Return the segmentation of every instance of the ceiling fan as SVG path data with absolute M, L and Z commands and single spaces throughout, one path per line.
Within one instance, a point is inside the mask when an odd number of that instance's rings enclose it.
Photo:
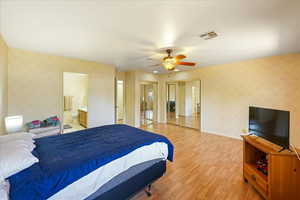
M 188 62 L 186 62 L 180 61 L 186 58 L 186 56 L 182 54 L 176 55 L 175 57 L 171 56 L 171 55 L 173 51 L 172 49 L 166 49 L 167 56 L 162 59 L 162 63 L 161 64 L 166 70 L 171 71 L 175 70 L 175 67 L 179 65 L 186 66 L 190 66 L 192 67 L 196 65 L 196 63 Z

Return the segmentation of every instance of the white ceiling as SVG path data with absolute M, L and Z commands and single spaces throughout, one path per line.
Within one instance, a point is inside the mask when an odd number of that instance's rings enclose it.
M 299 40 L 300 36 L 300 0 L 167 0 L 41 0 L 0 0 L 1 33 L 9 46 L 39 52 L 83 59 L 116 65 L 121 70 L 139 69 L 151 71 L 157 69 L 149 66 L 159 62 L 147 58 L 161 58 L 162 55 L 157 54 L 158 49 L 170 46 L 178 48 L 180 53 L 184 53 L 188 56 L 187 61 L 197 62 L 199 67 L 220 64 L 254 58 L 293 52 L 300 52 Z M 218 33 L 220 37 L 210 40 L 203 40 L 198 36 L 202 33 L 213 30 Z

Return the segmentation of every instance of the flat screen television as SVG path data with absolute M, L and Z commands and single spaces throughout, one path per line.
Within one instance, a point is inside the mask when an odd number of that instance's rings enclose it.
M 289 111 L 285 111 L 270 109 L 255 107 L 250 106 L 249 109 L 249 132 L 250 134 L 254 134 L 272 142 L 283 147 L 288 149 L 289 147 L 289 131 L 290 117 L 290 113 Z

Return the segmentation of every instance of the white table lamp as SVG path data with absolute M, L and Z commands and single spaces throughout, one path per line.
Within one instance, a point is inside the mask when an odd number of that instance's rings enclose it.
M 23 116 L 19 115 L 20 116 L 10 116 L 5 118 L 5 125 L 7 133 L 13 133 L 17 132 L 22 131 L 23 127 Z

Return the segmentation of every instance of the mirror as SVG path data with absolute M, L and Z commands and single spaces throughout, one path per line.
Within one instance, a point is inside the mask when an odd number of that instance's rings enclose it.
M 201 83 L 199 79 L 194 81 L 179 81 L 167 83 L 167 101 L 166 105 L 167 113 L 167 123 L 178 125 L 180 126 L 192 128 L 200 130 L 201 103 Z

